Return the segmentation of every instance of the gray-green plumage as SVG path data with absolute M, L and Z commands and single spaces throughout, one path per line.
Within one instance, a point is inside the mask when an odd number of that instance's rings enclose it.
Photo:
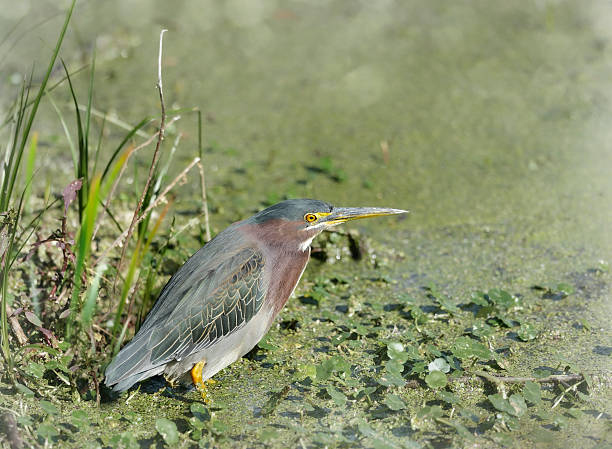
M 197 283 L 181 295 L 182 298 L 166 321 L 174 325 L 171 329 L 157 328 L 152 331 L 152 339 L 157 343 L 152 347 L 151 360 L 153 364 L 171 357 L 179 357 L 212 344 L 218 339 L 229 334 L 241 324 L 250 320 L 260 308 L 263 300 L 263 293 L 261 283 L 263 275 L 263 259 L 261 253 L 251 248 L 247 248 L 234 256 L 225 264 L 229 271 L 234 273 L 218 285 L 214 291 L 209 291 L 209 286 L 214 283 L 205 277 L 196 280 Z M 197 298 L 210 296 L 210 300 L 202 304 Z
M 251 320 L 260 309 L 264 299 L 263 274 L 263 255 L 254 247 L 236 248 L 229 254 L 224 254 L 227 248 L 216 248 L 215 240 L 211 242 L 193 255 L 168 282 L 136 336 L 117 356 L 106 370 L 106 384 L 115 384 L 114 390 L 121 391 L 128 388 L 137 381 L 163 372 L 169 364 L 212 345 L 217 341 Z

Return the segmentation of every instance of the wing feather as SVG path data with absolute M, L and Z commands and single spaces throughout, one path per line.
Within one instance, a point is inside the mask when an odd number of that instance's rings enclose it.
M 220 263 L 216 269 L 198 270 L 197 264 L 191 263 L 194 256 L 178 271 L 168 283 L 137 334 L 119 353 L 106 370 L 106 384 L 120 386 L 123 391 L 131 386 L 130 379 L 141 380 L 143 372 L 159 372 L 159 367 L 175 360 L 180 360 L 215 343 L 245 325 L 260 309 L 265 296 L 263 273 L 264 261 L 263 256 L 255 247 L 244 248 Z

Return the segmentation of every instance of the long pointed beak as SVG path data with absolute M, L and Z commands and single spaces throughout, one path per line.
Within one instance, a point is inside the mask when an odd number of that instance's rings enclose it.
M 348 221 L 372 217 L 408 213 L 408 211 L 404 210 L 388 208 L 368 207 L 353 207 L 349 208 L 339 207 L 333 209 L 331 213 L 323 218 L 322 222 L 329 226 L 334 226 Z

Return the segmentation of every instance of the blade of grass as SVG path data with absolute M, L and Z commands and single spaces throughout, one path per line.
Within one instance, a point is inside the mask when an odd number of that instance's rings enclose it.
M 29 95 L 29 91 L 30 85 L 24 80 L 21 86 L 18 103 L 18 108 L 15 112 L 14 117 L 14 125 L 12 135 L 12 139 L 8 146 L 5 154 L 5 158 L 2 169 L 2 193 L 0 196 L 0 212 L 4 212 L 8 210 L 12 191 L 9 191 L 10 185 L 10 180 L 13 169 L 13 162 L 16 154 L 22 126 L 26 113 L 25 104 Z
M 174 155 L 175 154 L 182 136 L 180 132 L 175 139 L 173 145 L 165 162 L 160 169 L 155 171 L 152 181 L 149 185 L 149 189 L 146 194 L 142 206 L 145 210 L 158 196 L 168 171 Z M 138 226 L 138 236 L 142 235 L 146 235 L 149 224 L 151 212 L 147 216 Z
M 159 131 L 158 131 L 152 135 L 144 142 L 135 147 L 129 147 L 124 154 L 126 158 L 126 163 L 122 167 L 116 179 L 115 179 L 109 194 L 106 198 L 105 207 L 105 211 L 107 211 L 111 200 L 122 176 L 127 165 L 127 160 L 134 154 L 138 151 L 144 148 L 153 142 L 159 136 Z M 170 120 L 169 125 L 180 119 L 180 115 Z M 101 223 L 99 222 L 96 227 L 94 231 L 94 236 L 97 235 L 99 228 Z
M 58 202 L 59 202 L 59 198 L 55 198 L 50 204 L 46 204 L 30 222 L 23 228 L 21 232 L 17 238 L 17 246 L 20 246 L 19 253 L 25 245 L 29 239 L 29 237 L 32 233 L 36 229 L 41 218 L 44 213 L 52 207 Z M 25 234 L 30 230 L 28 237 L 24 238 Z M 45 196 L 44 201 L 48 200 L 48 196 Z
M 122 156 L 117 162 L 110 173 L 110 176 L 104 182 L 99 197 L 99 201 L 103 208 L 103 212 L 107 213 L 120 232 L 124 231 L 108 207 L 115 181 L 122 171 L 129 158 L 129 151 L 122 155 Z M 99 219 L 92 235 L 92 239 L 94 238 L 101 223 Z M 103 201 L 106 197 L 106 203 Z
M 16 237 L 19 224 L 21 217 L 22 219 L 24 200 L 26 188 L 31 184 L 31 178 L 27 183 L 21 194 L 19 203 L 18 208 L 16 211 L 16 215 L 14 227 L 14 231 L 12 231 L 16 234 L 11 237 L 12 243 L 12 247 L 14 248 L 17 241 Z M 14 263 L 17 259 L 19 255 L 19 251 L 13 251 L 13 253 L 7 253 L 9 257 L 9 262 L 7 267 L 7 271 L 11 270 Z
M 122 338 L 119 338 L 118 334 L 122 328 L 121 319 L 128 295 L 134 278 L 135 272 L 140 260 L 140 250 L 143 239 L 139 239 L 136 247 L 131 257 L 127 275 L 124 282 L 119 303 L 115 314 L 115 318 L 113 323 L 112 334 L 113 339 L 115 342 L 113 349 L 113 357 L 118 352 L 120 347 Z
M 139 238 L 146 233 L 146 229 L 148 228 L 151 215 L 151 212 L 149 212 L 142 221 L 137 224 L 136 234 L 138 238 Z M 150 204 L 152 196 L 152 190 L 153 189 L 149 188 L 143 202 L 142 207 L 145 208 Z M 151 179 L 154 181 L 155 177 Z
M 99 158 L 100 151 L 103 138 L 103 135 L 106 123 L 106 115 L 104 115 L 100 128 L 99 134 L 98 137 L 98 142 L 96 148 L 94 161 L 94 165 L 92 171 L 92 173 L 97 173 L 97 169 Z
M 112 154 L 103 172 L 102 177 L 104 179 L 114 160 L 128 141 L 143 127 L 147 124 L 150 123 L 151 119 L 147 117 L 140 122 L 129 131 L 121 142 Z
M 143 253 L 143 257 L 147 253 L 151 243 L 153 239 L 157 233 L 172 203 L 170 200 L 165 206 L 156 221 L 153 227 L 149 233 L 148 233 L 146 242 L 144 248 Z
M 15 240 L 14 247 L 18 248 L 15 252 L 15 260 L 17 257 L 17 255 L 21 254 L 23 250 L 30 238 L 36 231 L 44 213 L 51 206 L 45 206 L 30 222 L 27 226 L 24 227 L 19 235 Z M 26 185 L 24 192 L 31 187 L 31 183 L 33 179 L 31 176 Z M 12 262 L 8 269 L 11 270 Z M 56 200 L 51 204 L 53 204 L 58 200 Z
M 74 177 L 77 178 L 79 177 L 78 167 L 79 165 L 79 156 L 75 145 L 65 120 L 64 119 L 64 115 L 53 99 L 53 98 L 49 92 L 47 96 L 57 115 L 58 116 L 68 143 L 68 148 L 70 148 L 70 154 L 72 157 L 72 166 L 74 170 Z
M 67 124 L 61 111 L 53 99 L 53 98 L 49 92 L 47 94 L 49 101 L 56 112 L 58 116 L 68 143 L 72 158 L 73 162 L 74 174 L 75 178 L 78 178 L 78 156 L 76 148 L 70 132 L 68 128 Z
M 96 269 L 95 277 L 94 278 L 86 293 L 86 298 L 81 313 L 81 325 L 84 329 L 88 328 L 91 324 L 94 313 L 100 285 L 100 281 L 102 276 L 108 267 L 106 263 L 102 262 Z
M 146 314 L 151 308 L 151 304 L 153 300 L 153 289 L 156 271 L 152 266 L 149 266 L 147 275 L 143 289 L 142 297 L 140 303 L 136 316 L 135 327 L 135 333 L 137 333 L 143 321 Z
M 74 103 L 78 138 L 77 139 L 78 144 L 76 172 L 76 178 L 82 180 L 82 187 L 78 193 L 78 202 L 79 220 L 83 220 L 83 215 L 86 205 L 88 194 L 88 184 L 87 173 L 88 175 L 87 159 L 88 151 L 86 145 L 87 144 L 80 112 L 78 106 L 78 102 L 68 70 L 63 60 L 61 62 L 67 77 L 70 93 Z
M 203 164 L 203 150 L 202 127 L 202 114 L 200 108 L 197 109 L 198 125 L 198 155 L 199 159 L 198 166 L 200 178 L 200 183 L 202 199 L 201 212 L 204 216 L 204 222 L 205 242 L 202 233 L 202 228 L 200 224 L 200 240 L 202 244 L 211 240 L 211 236 L 209 222 L 208 204 L 206 188 L 205 174 Z
M 120 232 L 124 232 L 121 227 L 109 209 L 109 204 L 113 193 L 113 189 L 118 181 L 118 177 L 122 173 L 129 158 L 130 151 L 126 151 L 117 162 L 114 166 L 108 178 L 104 180 L 99 198 L 100 203 L 103 207 L 103 212 L 106 212 L 117 227 Z M 95 236 L 102 221 L 99 220 L 92 235 L 92 240 Z M 106 198 L 106 202 L 102 201 Z
M 85 157 L 84 169 L 87 173 L 89 166 L 88 155 L 89 143 L 89 139 L 91 119 L 91 112 L 93 97 L 94 75 L 95 71 L 96 48 L 94 44 L 92 58 L 92 63 L 90 71 L 90 80 L 88 94 L 88 100 L 85 121 L 84 143 Z M 77 110 L 79 105 L 76 105 Z
M 119 232 L 122 233 L 123 229 L 118 221 L 110 210 L 105 203 L 102 202 L 102 198 L 100 198 L 100 204 L 103 208 L 103 211 L 108 214 L 109 217 Z M 95 237 L 95 231 L 94 229 L 94 234 L 91 238 Z M 100 221 L 97 222 L 100 223 Z
M 123 169 L 129 158 L 129 151 L 126 151 L 119 159 L 114 165 L 112 170 L 107 178 L 103 181 L 100 197 L 100 199 L 106 198 L 111 192 L 116 179 Z M 102 177 L 100 176 L 100 177 L 102 181 Z
M 187 165 L 185 169 L 180 173 L 174 179 L 164 190 L 152 204 L 145 210 L 142 213 L 136 220 L 136 224 L 140 223 L 148 214 L 151 210 L 159 205 L 165 199 L 167 195 L 179 181 L 184 181 L 188 172 L 199 162 L 199 158 L 197 156 L 191 163 Z M 101 261 L 103 257 L 107 256 L 110 251 L 126 239 L 129 233 L 129 229 L 123 232 L 110 246 L 105 249 L 99 259 Z
M 1 295 L 0 318 L 0 345 L 3 358 L 6 364 L 5 371 L 11 381 L 13 374 L 13 360 L 12 353 L 9 346 L 8 321 L 8 278 L 9 270 L 8 268 L 10 256 L 12 254 L 15 236 L 15 229 L 14 222 L 17 220 L 13 213 L 7 213 L 5 216 L 6 223 L 0 231 L 2 240 L 7 242 L 4 252 L 0 255 L 2 263 L 2 274 L 0 290 Z
M 170 166 L 179 144 L 182 137 L 182 133 L 178 133 L 173 143 L 172 147 L 166 160 L 160 169 L 156 177 L 153 188 L 153 198 L 156 198 L 160 192 L 162 183 L 164 182 Z M 144 204 L 143 207 L 148 206 L 148 204 L 145 206 Z
M 14 251 L 15 239 L 22 211 L 25 192 L 24 188 L 20 197 L 19 205 L 16 211 L 13 211 L 13 217 L 8 217 L 8 224 L 9 228 L 7 238 L 8 242 L 4 254 L 0 254 L 0 258 L 2 262 L 2 274 L 0 290 L 2 296 L 0 306 L 0 346 L 2 354 L 7 366 L 7 371 L 8 377 L 11 382 L 15 379 L 13 371 L 14 363 L 14 358 L 9 346 L 8 325 L 8 293 L 9 273 L 13 264 L 19 253 Z
M 141 263 L 149 248 L 151 243 L 168 211 L 172 203 L 168 202 L 162 211 L 156 221 L 152 229 L 148 235 L 143 248 L 142 243 L 144 236 L 138 240 L 137 246 L 131 258 L 127 276 L 124 283 L 120 300 L 115 317 L 112 333 L 113 340 L 122 327 L 120 321 L 127 299 L 130 290 L 131 290 L 136 269 Z M 113 355 L 117 353 L 123 340 L 123 332 L 117 339 L 114 348 Z
M 75 249 L 76 258 L 72 296 L 70 302 L 70 315 L 67 320 L 66 329 L 66 337 L 69 342 L 72 337 L 77 314 L 80 308 L 80 296 L 82 284 L 82 276 L 84 272 L 85 264 L 89 257 L 91 249 L 91 241 L 98 208 L 98 198 L 100 186 L 100 176 L 98 175 L 93 178 L 91 183 L 88 201 L 82 218 L 78 236 L 78 243 Z
M 185 224 L 179 228 L 173 231 L 175 224 L 175 217 L 173 217 L 170 226 L 170 232 L 164 235 L 164 243 L 157 247 L 155 253 L 155 259 L 158 261 L 155 265 L 159 267 L 161 260 L 163 260 L 170 242 L 176 240 L 176 238 L 191 228 L 197 226 L 200 220 L 196 217 L 192 218 Z M 155 298 L 152 294 L 154 277 L 156 270 L 152 268 L 153 264 L 149 264 L 150 268 L 145 283 L 144 290 L 139 308 L 137 319 L 135 323 L 135 329 L 137 332 L 140 325 L 141 325 L 147 313 L 153 305 L 153 301 Z
M 25 177 L 29 180 L 33 180 L 35 162 L 36 158 L 37 150 L 38 136 L 38 132 L 34 132 L 31 140 L 26 163 Z M 26 211 L 31 211 L 31 206 L 29 202 L 31 191 L 31 182 L 28 182 L 28 185 L 26 186 L 24 203 Z
M 137 221 L 142 207 L 143 201 L 151 183 L 151 181 L 156 170 L 161 145 L 164 139 L 165 128 L 166 124 L 166 113 L 162 81 L 162 63 L 163 35 L 167 30 L 164 29 L 160 32 L 158 58 L 158 77 L 157 88 L 159 93 L 161 114 L 160 125 L 157 142 L 156 144 L 144 189 L 132 216 L 131 222 L 127 232 L 126 241 L 122 249 L 121 255 L 117 267 L 117 271 L 120 271 L 128 244 Z M 113 284 L 113 289 L 116 287 Z
M 134 127 L 130 124 L 125 122 L 114 115 L 109 115 L 105 112 L 98 110 L 92 106 L 91 109 L 91 115 L 95 117 L 102 118 L 106 118 L 106 121 L 114 125 L 127 131 L 129 131 Z M 138 130 L 136 134 L 141 137 L 146 138 L 150 137 L 143 131 Z M 83 112 L 85 112 L 87 108 L 85 105 L 80 104 L 79 109 Z

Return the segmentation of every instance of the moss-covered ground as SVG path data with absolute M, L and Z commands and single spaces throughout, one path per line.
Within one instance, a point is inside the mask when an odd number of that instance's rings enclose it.
M 503 232 L 455 228 L 408 234 L 399 230 L 406 222 L 398 222 L 388 227 L 428 253 L 428 264 L 420 256 L 359 238 L 370 247 L 359 262 L 352 259 L 343 235 L 326 240 L 319 254 L 334 258 L 335 263 L 312 261 L 294 298 L 259 348 L 215 377 L 216 382 L 209 387 L 208 402 L 204 402 L 198 392 L 168 388 L 160 378 L 114 399 L 104 394 L 99 408 L 92 396 L 74 394 L 49 371 L 42 379 L 31 378 L 28 384 L 37 397 L 15 392 L 4 384 L 1 406 L 15 411 L 26 440 L 42 442 L 45 437 L 63 447 L 134 447 L 164 444 L 155 424 L 163 417 L 176 424 L 178 442 L 183 446 L 240 447 L 482 447 L 557 447 L 561 444 L 606 447 L 610 442 L 610 333 L 607 321 L 609 273 L 606 267 L 559 251 L 550 269 L 541 269 L 542 257 L 534 258 L 538 266 L 526 261 L 535 249 L 528 248 L 483 270 L 481 261 L 468 255 L 503 246 Z M 474 374 L 482 370 L 501 376 L 543 377 L 563 373 L 584 374 L 587 381 L 560 399 L 565 385 L 542 384 L 534 395 L 523 383 L 498 386 Z M 495 394 L 524 399 L 515 409 L 491 402 Z M 441 382 L 427 378 L 435 359 L 446 373 Z M 460 248 L 468 236 L 473 250 L 463 253 Z M 458 347 L 466 337 L 477 347 Z M 449 251 L 433 251 L 432 240 Z M 488 292 L 480 295 L 474 285 Z M 451 273 L 462 267 L 460 276 Z

